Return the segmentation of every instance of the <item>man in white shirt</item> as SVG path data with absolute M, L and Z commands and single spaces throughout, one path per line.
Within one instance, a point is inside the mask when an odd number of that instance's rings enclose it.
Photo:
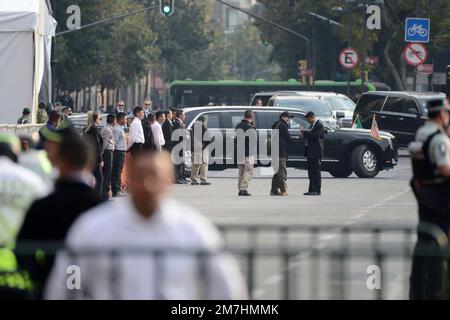
M 153 134 L 154 142 L 157 150 L 161 152 L 164 145 L 165 145 L 165 141 L 164 136 L 162 129 L 162 124 L 163 124 L 165 120 L 165 116 L 164 112 L 160 111 L 157 111 L 155 115 L 155 122 L 151 125 L 151 129 Z
M 136 156 L 129 169 L 130 183 L 130 197 L 106 203 L 85 213 L 72 227 L 66 240 L 66 244 L 76 256 L 76 263 L 65 252 L 59 255 L 44 294 L 47 299 L 83 298 L 98 299 L 246 299 L 247 295 L 244 281 L 235 261 L 221 250 L 223 243 L 216 228 L 204 217 L 192 209 L 166 196 L 173 179 L 173 170 L 170 159 L 170 155 L 165 152 L 143 151 Z M 66 285 L 69 276 L 66 272 L 68 266 L 76 264 L 80 269 L 80 290 L 68 290 Z M 99 255 L 82 256 L 83 250 L 99 252 Z M 199 252 L 207 253 L 203 259 L 199 258 Z M 107 255 L 111 250 L 117 253 L 113 256 Z M 159 251 L 159 255 L 151 254 Z
M 134 107 L 133 113 L 135 117 L 131 124 L 129 131 L 130 141 L 130 147 L 129 149 L 133 157 L 135 157 L 136 153 L 142 150 L 145 142 L 145 139 L 142 125 L 142 121 L 145 117 L 144 112 L 142 107 Z

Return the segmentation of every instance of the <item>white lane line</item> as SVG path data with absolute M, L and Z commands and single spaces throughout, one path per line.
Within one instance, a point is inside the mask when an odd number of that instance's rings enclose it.
M 394 195 L 387 197 L 374 204 L 367 209 L 362 209 L 354 216 L 344 223 L 344 226 L 351 226 L 357 222 L 372 211 L 381 207 L 403 195 L 409 192 L 410 188 L 408 187 Z M 272 276 L 267 279 L 261 284 L 260 288 L 256 288 L 253 290 L 254 298 L 261 298 L 266 292 L 268 290 L 263 288 L 272 285 L 274 285 L 279 282 L 284 278 L 284 275 L 280 273 Z M 318 241 L 323 242 L 314 247 L 317 251 L 326 248 L 326 243 L 334 239 L 338 236 L 338 232 L 343 228 L 336 228 L 329 231 L 329 234 L 320 236 Z M 312 255 L 312 251 L 306 251 L 294 257 L 295 262 L 291 262 L 288 268 L 289 272 L 299 267 L 302 262 L 297 260 L 303 260 L 308 258 Z M 395 296 L 397 293 L 395 291 Z

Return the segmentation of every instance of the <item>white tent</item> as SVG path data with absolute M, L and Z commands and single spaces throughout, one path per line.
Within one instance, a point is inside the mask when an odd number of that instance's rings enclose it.
M 51 46 L 52 38 L 55 34 L 56 22 L 51 15 L 51 8 L 47 0 L 0 0 L 0 123 L 15 123 L 21 114 L 24 107 L 28 107 L 32 110 L 33 122 L 35 122 L 40 91 L 42 101 L 49 102 L 51 94 L 51 74 L 50 70 Z

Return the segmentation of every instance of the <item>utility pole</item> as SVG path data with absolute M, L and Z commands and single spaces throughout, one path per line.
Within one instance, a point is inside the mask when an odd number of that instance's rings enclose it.
M 351 5 L 351 4 L 350 0 L 347 4 L 346 8 L 348 12 L 348 26 L 347 24 L 348 30 L 348 48 L 351 48 L 352 46 L 352 11 L 353 9 Z M 350 96 L 350 89 L 351 73 L 351 69 L 348 69 L 347 72 L 347 96 Z

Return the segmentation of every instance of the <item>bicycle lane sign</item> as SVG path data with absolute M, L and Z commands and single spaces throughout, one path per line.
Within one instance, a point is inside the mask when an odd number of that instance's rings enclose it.
M 425 63 L 428 57 L 428 52 L 426 48 L 423 44 L 417 43 L 409 43 L 405 48 L 403 52 L 403 56 L 406 62 L 411 65 L 413 66 L 417 66 L 422 64 Z
M 405 25 L 405 42 L 411 42 L 428 43 L 430 39 L 430 18 L 407 18 Z

